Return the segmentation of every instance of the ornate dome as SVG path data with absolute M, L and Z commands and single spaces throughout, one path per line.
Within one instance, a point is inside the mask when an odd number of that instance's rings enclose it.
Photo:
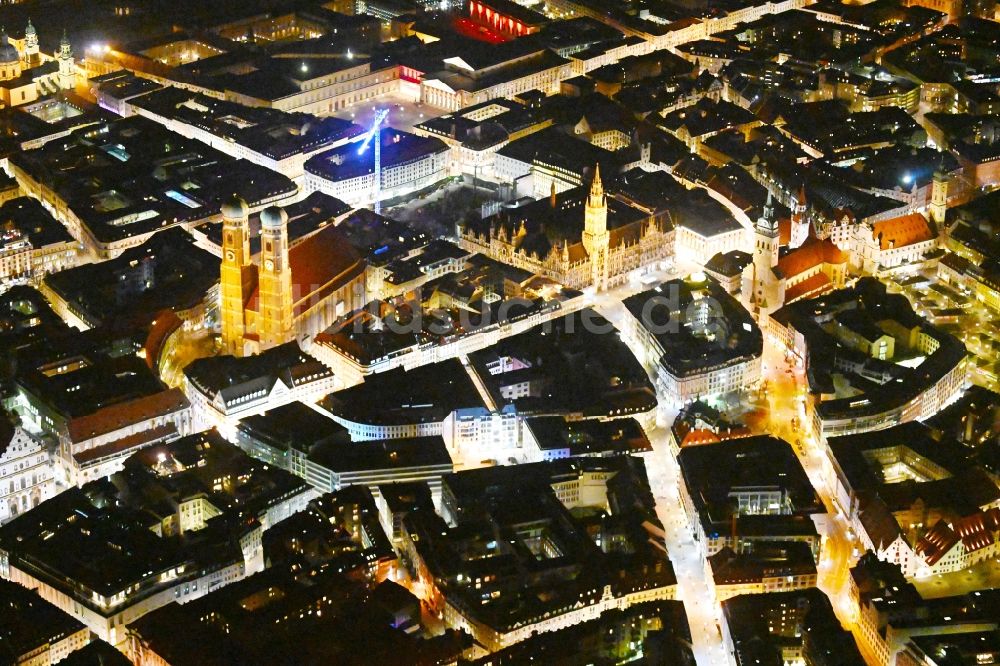
M 8 65 L 18 63 L 20 60 L 20 55 L 14 46 L 10 44 L 8 36 L 6 32 L 0 33 L 0 64 Z
M 262 227 L 267 228 L 279 228 L 287 224 L 288 218 L 287 212 L 282 208 L 275 206 L 269 206 L 262 211 L 260 218 Z
M 241 219 L 246 218 L 249 213 L 249 207 L 243 198 L 236 194 L 234 194 L 222 204 L 221 209 L 222 214 L 225 218 L 232 219 Z

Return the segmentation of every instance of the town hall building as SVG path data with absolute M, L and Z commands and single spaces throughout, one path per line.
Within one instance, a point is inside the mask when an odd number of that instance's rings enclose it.
M 494 259 L 548 278 L 574 289 L 590 287 L 601 290 L 617 286 L 626 280 L 629 272 L 674 256 L 674 231 L 667 215 L 645 210 L 605 191 L 599 170 L 596 166 L 590 188 L 578 187 L 521 206 L 505 209 L 492 217 L 458 226 L 458 238 L 463 249 L 484 254 Z

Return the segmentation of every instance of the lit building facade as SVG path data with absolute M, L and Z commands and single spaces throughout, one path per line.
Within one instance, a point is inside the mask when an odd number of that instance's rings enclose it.
M 304 62 L 294 80 L 296 90 L 287 94 L 271 98 L 252 90 L 225 89 L 224 93 L 225 99 L 248 106 L 264 106 L 283 111 L 291 111 L 315 114 L 335 113 L 363 102 L 371 102 L 377 98 L 400 90 L 399 67 L 394 65 L 373 69 L 370 61 L 354 60 L 348 56 L 342 67 L 330 67 L 327 59 L 317 59 L 312 69 Z
M 788 303 L 815 296 L 844 286 L 848 274 L 849 254 L 840 250 L 831 238 L 818 238 L 806 207 L 804 190 L 794 200 L 790 231 L 789 249 L 782 254 L 779 250 L 779 224 L 770 198 L 763 215 L 756 224 L 754 234 L 755 242 L 753 260 L 743 271 L 742 297 L 745 304 L 758 318 L 762 326 L 768 326 L 767 316 Z
M 193 417 L 190 403 L 179 389 L 167 389 L 156 394 L 104 407 L 93 413 L 69 420 L 59 433 L 58 480 L 62 484 L 81 486 L 88 482 L 106 477 L 122 469 L 125 460 L 141 449 L 191 433 Z
M 24 197 L 17 197 L 0 205 L 0 285 L 36 281 L 48 274 L 75 266 L 79 259 L 81 245 L 34 200 Z
M 685 404 L 705 397 L 745 390 L 757 385 L 760 381 L 763 340 L 760 329 L 741 305 L 718 284 L 702 277 L 669 281 L 651 290 L 625 299 L 626 316 L 623 328 L 624 338 L 635 342 L 641 351 L 640 361 L 656 369 L 656 384 L 658 396 L 671 404 Z
M 419 136 L 387 128 L 381 131 L 380 181 L 378 190 L 380 202 L 401 197 L 436 185 L 448 176 L 450 150 L 444 142 L 436 138 Z M 349 144 L 316 155 L 306 161 L 304 187 L 305 193 L 320 192 L 341 200 L 354 207 L 368 206 L 374 203 L 376 178 L 373 147 L 360 154 L 355 144 Z
M 222 356 L 199 359 L 185 367 L 184 389 L 191 401 L 192 420 L 198 428 L 218 427 L 230 436 L 237 420 L 264 412 L 295 401 L 314 401 L 339 387 L 333 372 L 312 357 L 302 352 L 296 342 L 290 342 L 249 357 Z
M 36 591 L 40 597 L 79 621 L 101 639 L 121 649 L 126 637 L 125 625 L 170 602 L 184 603 L 264 569 L 262 534 L 274 524 L 303 509 L 317 493 L 288 473 L 258 464 L 214 433 L 203 433 L 137 454 L 117 479 L 119 484 L 91 484 L 84 488 L 71 488 L 33 509 L 33 521 L 15 520 L 0 527 L 0 577 Z M 214 531 L 204 521 L 218 515 L 220 527 L 229 518 L 228 526 Z M 169 499 L 154 508 L 144 491 Z
M 523 214 L 536 219 L 522 219 L 516 225 L 514 218 L 520 216 L 516 209 L 505 219 L 488 218 L 480 223 L 459 228 L 459 244 L 469 251 L 482 253 L 494 259 L 543 276 L 572 288 L 606 289 L 625 283 L 630 272 L 673 257 L 675 231 L 668 221 L 619 201 L 605 192 L 598 170 L 587 193 L 582 197 L 582 187 L 560 194 L 553 193 L 549 199 L 537 202 Z M 581 213 L 583 225 L 566 225 L 565 221 Z
M 909 422 L 887 430 L 829 439 L 826 449 L 828 472 L 837 502 L 866 550 L 873 552 L 879 560 L 899 566 L 902 574 L 909 579 L 957 572 L 1000 556 L 1000 541 L 996 536 L 1000 526 L 1000 494 L 993 479 L 984 469 L 961 469 L 952 457 L 958 444 L 948 439 L 936 440 L 931 429 L 921 423 Z M 911 484 L 917 492 L 897 496 L 893 490 L 901 484 Z M 943 491 L 935 494 L 935 486 Z
M 537 33 L 547 20 L 543 16 L 523 7 L 510 0 L 470 0 L 467 10 L 470 17 L 473 21 L 507 37 L 515 38 Z
M 275 347 L 293 340 L 305 341 L 326 328 L 338 317 L 363 304 L 365 263 L 331 223 L 289 247 L 286 212 L 276 207 L 265 209 L 261 215 L 261 251 L 257 263 L 250 255 L 248 207 L 242 199 L 236 197 L 223 205 L 222 261 L 220 271 L 220 325 L 223 348 L 232 356 L 244 356 Z
M 31 509 L 54 494 L 56 490 L 51 457 L 44 445 L 26 432 L 21 427 L 8 424 L 4 415 L 0 414 L 4 421 L 0 426 L 0 523 L 5 522 Z
M 515 53 L 507 60 L 480 65 L 473 61 L 457 56 L 444 59 L 445 69 L 438 72 L 426 73 L 413 70 L 409 76 L 419 87 L 419 101 L 437 108 L 453 111 L 499 98 L 511 98 L 530 90 L 538 90 L 548 93 L 556 93 L 562 81 L 573 76 L 573 68 L 571 62 L 544 48 L 528 53 Z
M 304 163 L 313 155 L 344 145 L 358 136 L 363 129 L 345 120 L 263 107 L 248 107 L 190 92 L 178 87 L 163 87 L 149 91 L 140 86 L 152 83 L 124 71 L 118 79 L 107 77 L 102 79 L 97 90 L 99 104 L 123 116 L 142 115 L 183 136 L 195 139 L 236 159 L 243 159 L 278 172 L 297 182 L 304 178 Z
M 599 536 L 572 535 L 578 528 L 560 518 L 575 508 L 614 506 L 620 488 L 631 488 L 634 459 L 622 456 L 603 460 L 574 458 L 517 467 L 494 467 L 448 475 L 443 480 L 441 517 L 410 514 L 403 519 L 400 548 L 413 563 L 419 579 L 428 588 L 429 605 L 440 613 L 447 626 L 469 632 L 486 651 L 495 652 L 540 633 L 555 631 L 599 618 L 604 612 L 626 609 L 643 602 L 675 599 L 677 580 L 660 544 L 664 533 L 654 513 L 649 513 L 642 490 L 624 519 L 632 529 L 627 534 L 611 526 Z M 505 526 L 506 515 L 491 508 L 495 497 L 512 492 L 533 503 L 537 514 L 529 529 Z M 500 528 L 510 539 L 488 547 L 501 557 L 469 558 L 469 539 L 484 539 Z M 581 564 L 609 561 L 593 578 L 576 577 Z M 529 557 L 535 570 L 527 574 L 523 567 L 510 564 Z M 531 604 L 520 601 L 521 595 L 537 601 Z M 618 559 L 604 560 L 613 551 Z M 538 594 L 539 589 L 550 590 L 550 594 Z M 630 559 L 635 567 L 626 568 Z
M 871 223 L 861 222 L 854 227 L 854 250 L 852 260 L 862 273 L 876 275 L 903 266 L 918 267 L 939 245 L 939 237 L 930 220 L 921 213 L 911 213 Z M 943 219 L 946 209 L 946 186 L 941 186 L 935 180 L 936 203 L 931 203 L 930 216 Z
M 40 53 L 37 33 L 29 19 L 24 38 L 16 43 L 4 31 L 0 32 L 0 103 L 8 107 L 30 104 L 42 97 L 54 94 L 62 90 L 71 90 L 75 84 L 75 68 L 71 46 L 64 32 L 56 57 Z

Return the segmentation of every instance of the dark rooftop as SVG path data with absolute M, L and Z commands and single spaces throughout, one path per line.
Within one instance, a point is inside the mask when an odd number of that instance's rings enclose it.
M 715 281 L 709 280 L 700 283 L 690 280 L 676 279 L 664 283 L 648 291 L 626 298 L 622 303 L 641 325 L 651 331 L 664 353 L 658 361 L 675 377 L 685 377 L 727 365 L 746 361 L 761 355 L 763 350 L 763 335 L 747 310 Z M 698 309 L 699 305 L 707 309 L 708 314 Z
M 531 432 L 541 450 L 566 449 L 570 456 L 597 455 L 624 455 L 652 452 L 652 446 L 641 425 L 633 418 L 627 418 L 602 421 L 593 419 L 570 421 L 558 416 L 529 417 L 524 424 Z
M 138 325 L 149 325 L 159 313 L 165 310 L 181 311 L 193 308 L 204 302 L 211 288 L 218 283 L 220 258 L 196 246 L 193 237 L 181 227 L 172 227 L 154 235 L 141 245 L 127 250 L 117 257 L 106 262 L 85 264 L 48 275 L 44 280 L 45 285 L 65 301 L 73 313 L 93 327 L 112 322 L 134 321 Z
M 240 433 L 253 439 L 265 442 L 269 445 L 283 451 L 297 450 L 308 452 L 318 445 L 331 441 L 350 440 L 345 428 L 335 421 L 302 402 L 294 402 L 269 410 L 263 414 L 250 416 L 241 420 L 238 426 Z
M 851 634 L 842 628 L 827 597 L 817 587 L 798 591 L 736 596 L 722 603 L 723 616 L 734 645 L 734 655 L 737 666 L 780 666 L 785 648 L 800 647 L 808 660 L 813 663 L 836 664 L 840 666 L 863 666 L 865 663 Z
M 809 514 L 822 511 L 822 506 L 801 465 L 787 442 L 770 436 L 757 436 L 683 448 L 677 456 L 685 485 L 707 530 L 714 527 L 728 533 L 731 516 L 739 514 L 742 525 L 744 517 L 732 498 L 732 493 L 751 488 L 768 488 L 779 492 L 786 498 L 787 506 L 768 509 L 768 513 L 778 515 Z
M 656 398 L 647 374 L 614 330 L 613 326 L 592 310 L 588 309 L 554 320 L 551 325 L 538 326 L 522 334 L 500 340 L 495 346 L 468 355 L 470 363 L 498 405 L 513 403 L 521 413 L 548 414 L 580 413 L 586 416 L 623 416 L 645 412 L 656 406 Z M 503 386 L 515 381 L 524 381 L 526 377 L 518 377 L 518 373 L 530 373 L 537 388 L 529 395 L 510 400 L 503 397 Z M 491 369 L 504 357 L 521 360 L 528 368 L 495 374 Z
M 221 356 L 197 359 L 184 368 L 185 376 L 200 390 L 213 398 L 221 392 L 223 402 L 228 405 L 241 397 L 261 389 L 270 391 L 277 381 L 282 381 L 290 390 L 301 382 L 333 374 L 330 370 L 300 349 L 298 343 L 293 341 L 267 350 L 254 356 L 246 357 Z
M 294 193 L 295 185 L 285 176 L 246 161 L 230 158 L 198 142 L 184 138 L 143 117 L 133 116 L 99 124 L 73 132 L 69 136 L 51 141 L 36 150 L 16 154 L 11 157 L 17 168 L 50 187 L 82 221 L 92 235 L 101 243 L 109 243 L 164 228 L 178 222 L 191 222 L 217 215 L 224 199 L 237 192 L 251 205 Z
M 434 436 L 381 440 L 373 440 L 353 442 L 342 439 L 325 441 L 316 445 L 309 453 L 309 459 L 338 474 L 348 474 L 354 472 L 369 472 L 432 466 L 451 466 L 451 458 L 446 448 L 442 436 Z
M 34 590 L 30 590 L 15 583 L 0 579 L 0 660 L 12 664 L 24 663 L 35 651 L 56 643 L 75 633 L 85 629 L 83 624 L 44 599 Z
M 221 138 L 230 140 L 276 160 L 317 150 L 323 147 L 361 134 L 364 129 L 349 121 L 330 116 L 322 118 L 302 113 L 287 113 L 271 109 L 251 107 L 212 98 L 176 87 L 168 87 L 133 99 L 130 103 L 169 119 L 194 126 Z
M 106 615 L 190 577 L 198 578 L 207 570 L 245 561 L 238 541 L 271 506 L 307 489 L 303 482 L 286 471 L 270 468 L 252 459 L 211 431 L 146 448 L 126 460 L 124 470 L 106 479 L 67 490 L 0 528 L 0 542 L 14 564 L 32 572 L 79 603 Z M 177 513 L 179 504 L 197 496 L 205 498 L 219 512 L 201 529 L 189 529 L 184 536 L 157 533 L 150 528 Z M 128 589 L 123 599 L 107 606 L 93 601 L 91 591 L 109 598 Z M 160 577 L 164 572 L 181 567 L 179 578 Z
M 450 413 L 458 409 L 486 408 L 479 393 L 461 362 L 457 358 L 408 370 L 400 368 L 368 376 L 362 384 L 333 393 L 324 398 L 321 404 L 337 416 L 356 423 L 389 424 L 403 424 L 424 423 L 443 420 Z
M 73 243 L 73 238 L 62 224 L 54 219 L 38 200 L 26 197 L 20 197 L 5 202 L 0 208 L 0 252 L 15 245 L 22 240 L 27 240 L 33 248 L 38 249 L 57 243 Z
M 359 156 L 357 144 L 349 144 L 312 156 L 305 164 L 306 171 L 332 181 L 343 181 L 369 174 L 374 171 L 374 150 L 368 150 Z M 392 169 L 416 162 L 432 154 L 443 153 L 449 150 L 446 144 L 437 138 L 421 136 L 393 129 L 381 131 L 381 169 Z

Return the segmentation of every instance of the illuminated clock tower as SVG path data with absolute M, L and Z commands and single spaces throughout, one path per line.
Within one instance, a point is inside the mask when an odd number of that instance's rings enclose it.
M 600 176 L 599 165 L 597 165 L 590 192 L 585 205 L 585 227 L 582 236 L 583 245 L 590 258 L 592 270 L 592 280 L 594 287 L 598 290 L 603 290 L 607 288 L 609 271 L 608 260 L 610 237 L 607 227 L 607 202 Z
M 281 208 L 272 206 L 264 210 L 261 215 L 261 262 L 258 279 L 259 291 L 259 311 L 258 328 L 261 350 L 285 343 L 292 337 L 292 297 L 291 274 L 288 257 L 287 213 Z
M 755 245 L 752 263 L 745 268 L 743 278 L 743 298 L 750 311 L 759 318 L 772 312 L 783 303 L 784 297 L 774 273 L 779 257 L 779 228 L 771 194 L 769 193 L 762 215 L 755 224 Z
M 243 356 L 246 330 L 244 310 L 247 292 L 250 286 L 251 259 L 249 242 L 248 207 L 243 199 L 234 194 L 222 207 L 223 224 L 222 255 L 220 282 L 220 319 L 222 343 L 224 351 L 235 356 Z

